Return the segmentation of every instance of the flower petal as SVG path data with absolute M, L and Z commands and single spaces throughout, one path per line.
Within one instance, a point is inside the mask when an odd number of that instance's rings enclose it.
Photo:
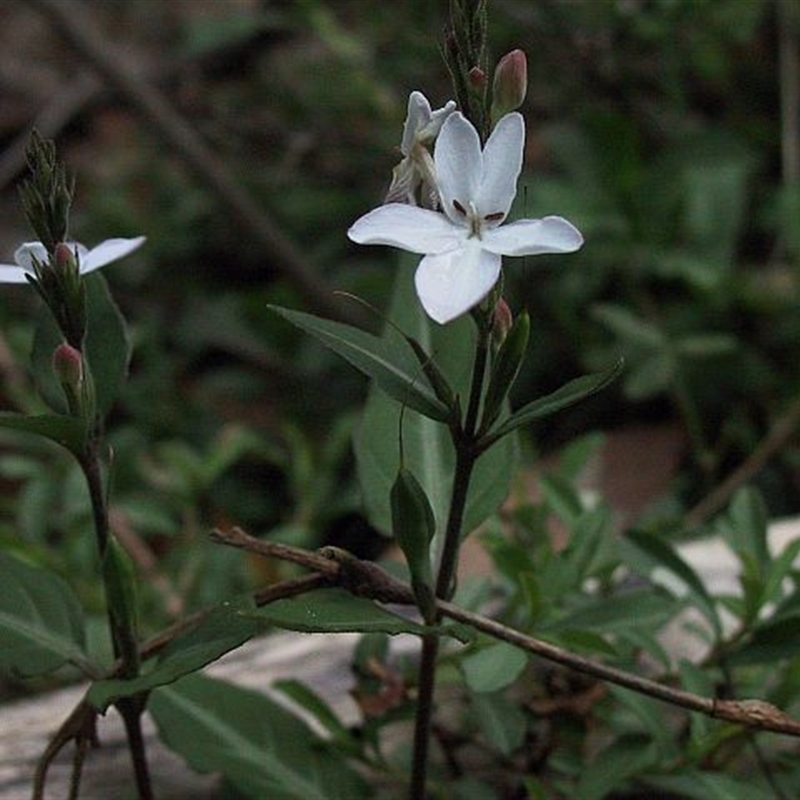
M 26 270 L 20 266 L 7 264 L 0 264 L 0 283 L 14 283 L 16 284 L 27 283 L 26 275 L 33 273 Z
M 496 125 L 484 148 L 483 155 L 483 169 L 479 187 L 473 198 L 479 213 L 483 216 L 501 213 L 506 216 L 516 195 L 517 181 L 522 167 L 525 132 L 523 117 L 517 112 L 504 115 Z M 498 219 L 493 226 L 499 225 L 502 220 Z
M 79 260 L 80 274 L 86 274 L 114 261 L 121 259 L 141 246 L 145 242 L 146 237 L 140 236 L 133 238 L 116 238 L 106 240 L 87 252 L 81 252 L 81 246 L 78 245 L 79 250 L 78 254 Z
M 482 243 L 485 249 L 496 254 L 514 256 L 535 255 L 549 253 L 567 253 L 577 251 L 583 245 L 583 237 L 577 229 L 565 219 L 557 216 L 549 216 L 538 220 L 526 219 L 513 222 L 494 229 L 484 231 Z
M 479 188 L 483 169 L 483 160 L 478 133 L 470 122 L 459 112 L 453 112 L 445 121 L 437 139 L 434 152 L 437 182 L 444 212 L 459 226 L 466 226 L 464 215 L 456 209 L 455 200 L 465 211 L 469 211 L 469 205 L 474 199 Z
M 432 112 L 430 121 L 419 133 L 418 138 L 424 142 L 430 142 L 438 135 L 445 120 L 452 114 L 456 107 L 456 101 L 450 100 L 442 107 Z
M 0 283 L 10 283 L 23 284 L 28 282 L 26 275 L 35 275 L 33 261 L 34 257 L 41 263 L 47 263 L 48 256 L 45 246 L 39 241 L 23 243 L 15 252 L 14 257 L 16 264 L 0 264 Z
M 48 263 L 48 254 L 44 245 L 38 241 L 24 243 L 15 251 L 14 256 L 16 264 L 26 272 L 30 274 L 34 274 L 34 259 L 39 263 L 44 264 Z
M 422 259 L 415 274 L 415 283 L 417 294 L 427 314 L 437 322 L 444 324 L 463 314 L 483 299 L 494 285 L 499 277 L 501 265 L 501 256 L 482 250 L 477 239 L 469 239 L 457 250 L 438 255 L 429 255 Z
M 404 125 L 401 147 L 401 151 L 405 156 L 409 155 L 416 140 L 418 131 L 431 121 L 432 114 L 429 102 L 425 96 L 419 91 L 413 91 L 409 96 L 406 119 Z
M 353 241 L 360 244 L 377 244 L 388 245 L 420 254 L 439 253 L 456 248 L 465 234 L 463 230 L 453 226 L 443 214 L 426 209 L 398 203 L 391 203 L 372 210 L 357 220 L 348 231 L 348 237 Z

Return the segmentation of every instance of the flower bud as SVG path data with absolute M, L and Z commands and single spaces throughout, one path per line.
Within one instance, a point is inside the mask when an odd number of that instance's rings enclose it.
M 59 242 L 55 247 L 53 260 L 55 269 L 59 274 L 64 275 L 71 273 L 77 275 L 79 270 L 75 253 L 66 242 Z
M 479 67 L 475 66 L 469 70 L 468 77 L 470 87 L 477 93 L 482 93 L 487 85 L 488 82 L 486 74 Z
M 83 358 L 81 352 L 65 341 L 54 352 L 52 362 L 54 372 L 63 387 L 67 387 L 77 394 L 83 381 L 84 375 Z
M 492 343 L 496 349 L 502 345 L 512 326 L 514 321 L 512 312 L 507 302 L 501 297 L 497 302 L 493 310 L 492 331 Z
M 525 54 L 521 49 L 515 49 L 504 56 L 497 65 L 494 75 L 492 101 L 492 117 L 495 122 L 504 115 L 519 108 L 523 104 L 527 90 L 527 62 Z

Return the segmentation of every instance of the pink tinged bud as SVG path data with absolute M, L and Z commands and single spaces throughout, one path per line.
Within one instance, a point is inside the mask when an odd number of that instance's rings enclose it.
M 55 268 L 58 272 L 63 274 L 70 271 L 77 271 L 77 266 L 75 253 L 66 242 L 61 242 L 55 245 L 54 256 L 54 260 Z
M 493 311 L 492 340 L 495 347 L 499 347 L 504 341 L 513 324 L 513 315 L 511 310 L 506 301 L 501 297 L 496 304 Z
M 468 78 L 470 86 L 477 92 L 483 92 L 488 82 L 486 74 L 479 67 L 475 66 L 468 72 Z
M 492 116 L 496 120 L 506 114 L 519 108 L 524 102 L 527 90 L 527 61 L 525 53 L 519 49 L 515 49 L 504 56 L 497 65 L 494 75 L 492 105 Z
M 77 392 L 83 381 L 83 360 L 81 352 L 68 343 L 64 342 L 54 351 L 52 363 L 55 375 L 63 386 L 68 387 Z

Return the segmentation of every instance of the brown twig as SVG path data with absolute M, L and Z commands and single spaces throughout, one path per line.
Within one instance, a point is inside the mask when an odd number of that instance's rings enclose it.
M 618 668 L 611 667 L 522 633 L 481 615 L 466 610 L 449 602 L 437 600 L 437 607 L 442 616 L 468 625 L 499 640 L 505 641 L 537 656 L 590 676 L 633 690 L 685 709 L 752 728 L 800 737 L 800 723 L 769 703 L 758 699 L 726 700 L 705 697 L 671 687 Z M 357 593 L 380 601 L 384 598 L 393 603 L 414 604 L 414 597 L 409 587 L 393 578 L 374 563 L 362 561 L 338 550 L 333 558 L 291 547 L 255 539 L 238 529 L 233 532 L 214 531 L 214 540 L 264 555 L 279 557 L 278 552 L 284 553 L 288 561 L 304 565 L 318 564 L 323 567 L 326 582 L 336 578 L 330 564 L 338 571 L 338 583 L 348 588 L 356 587 Z
M 99 33 L 85 5 L 77 0 L 67 3 L 56 0 L 30 0 L 31 4 L 51 20 L 57 30 L 80 54 L 91 68 L 132 105 L 173 151 L 177 153 L 203 183 L 232 215 L 250 238 L 264 249 L 276 266 L 316 312 L 351 323 L 361 322 L 354 309 L 334 302 L 332 291 L 310 265 L 311 259 L 284 235 L 277 223 L 263 209 L 258 206 L 191 126 L 175 109 L 161 92 L 137 74 L 120 52 Z

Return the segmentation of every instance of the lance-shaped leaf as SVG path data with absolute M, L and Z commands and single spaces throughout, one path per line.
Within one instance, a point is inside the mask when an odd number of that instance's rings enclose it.
M 253 608 L 252 601 L 248 597 L 240 603 L 226 603 L 212 610 L 197 626 L 178 636 L 162 651 L 153 667 L 138 677 L 130 680 L 112 679 L 95 682 L 88 692 L 87 699 L 97 710 L 103 712 L 110 705 L 124 697 L 152 690 L 160 686 L 167 685 L 186 675 L 200 670 L 226 653 L 239 647 L 256 633 L 257 623 L 242 616 L 240 612 Z
M 7 412 L 0 412 L 0 427 L 40 435 L 64 447 L 74 454 L 79 455 L 83 450 L 86 441 L 87 429 L 85 422 L 77 418 L 65 415 L 39 415 L 31 416 Z
M 203 772 L 220 772 L 246 797 L 276 800 L 360 800 L 369 796 L 366 785 L 335 751 L 318 738 L 303 722 L 262 694 L 198 675 L 194 675 L 154 692 L 148 705 L 164 742 L 197 770 Z
M 414 291 L 413 272 L 418 259 L 405 253 L 400 258 L 391 305 L 388 315 L 392 322 L 417 341 L 432 357 L 454 391 L 463 399 L 469 396 L 472 367 L 475 351 L 475 327 L 470 317 L 464 316 L 444 326 L 431 322 L 424 312 Z M 376 386 L 370 391 L 355 445 L 359 478 L 365 505 L 371 524 L 385 534 L 392 535 L 390 493 L 400 465 L 399 449 L 400 407 L 385 396 Z M 403 415 L 404 465 L 413 472 L 429 499 L 439 531 L 434 541 L 432 557 L 435 564 L 449 508 L 455 458 L 450 431 L 446 426 L 407 409 Z M 512 435 L 478 459 L 470 486 L 463 528 L 465 533 L 475 528 L 497 509 L 508 494 L 517 455 L 517 442 Z M 390 325 L 384 335 L 389 342 L 395 342 L 400 338 Z
M 523 312 L 517 318 L 502 344 L 493 365 L 488 386 L 484 400 L 484 405 L 481 429 L 486 430 L 494 423 L 500 414 L 504 403 L 516 379 L 526 352 L 530 331 L 530 321 L 527 312 Z
M 328 588 L 307 593 L 299 598 L 290 598 L 279 600 L 254 610 L 240 612 L 240 616 L 260 623 L 260 627 L 273 626 L 305 633 L 372 633 L 426 635 L 433 633 L 450 636 L 464 642 L 472 641 L 475 632 L 468 626 L 461 624 L 448 624 L 433 626 L 425 626 L 390 611 L 367 598 L 353 595 L 339 588 Z
M 407 344 L 400 339 L 389 342 L 352 326 L 324 319 L 308 314 L 274 306 L 270 306 L 275 312 L 316 338 L 323 344 L 344 358 L 364 374 L 373 379 L 384 392 L 399 402 L 434 420 L 445 421 L 450 418 L 451 410 L 436 397 Z
M 85 635 L 82 611 L 74 594 L 60 577 L 43 569 L 30 566 L 17 558 L 0 552 L 0 672 L 8 672 L 26 677 L 44 674 L 69 663 L 77 666 L 88 675 L 97 675 L 101 670 L 90 661 L 85 651 Z
M 484 438 L 481 449 L 485 449 L 502 437 L 514 430 L 535 420 L 542 419 L 577 403 L 597 393 L 607 387 L 621 373 L 623 362 L 619 361 L 615 366 L 606 372 L 582 376 L 569 382 L 554 392 L 531 402 L 514 412 L 495 430 Z
M 430 546 L 436 529 L 433 511 L 423 489 L 410 470 L 401 465 L 391 491 L 392 528 L 395 538 L 405 556 L 411 577 L 412 589 L 423 617 L 431 623 L 435 618 L 436 612 L 433 577 L 430 553 Z
M 282 599 L 255 610 L 241 613 L 251 619 L 286 629 L 309 633 L 342 633 L 349 632 L 398 634 L 405 633 L 421 635 L 426 632 L 426 627 L 386 610 L 369 599 L 354 596 L 341 589 L 322 589 L 305 594 L 299 599 L 290 598 Z

